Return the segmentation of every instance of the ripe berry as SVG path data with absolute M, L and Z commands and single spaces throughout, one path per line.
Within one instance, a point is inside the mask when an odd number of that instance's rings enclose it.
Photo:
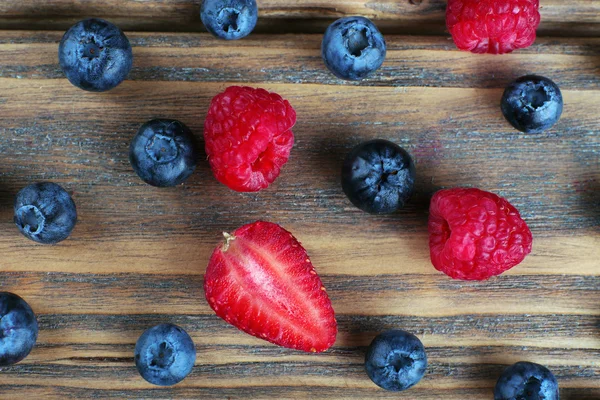
M 183 183 L 193 172 L 196 166 L 197 157 L 192 133 L 187 126 L 177 120 L 169 119 L 156 119 L 147 122 L 141 126 L 130 145 L 129 159 L 133 168 L 140 178 L 150 185 L 161 187 L 173 186 Z
M 504 115 L 508 122 L 515 128 L 520 131 L 527 133 L 539 133 L 553 126 L 559 119 L 562 113 L 563 107 L 563 100 L 561 92 L 559 88 L 554 82 L 547 78 L 533 75 L 528 75 L 520 78 L 513 82 L 505 90 L 501 102 L 501 108 Z
M 17 194 L 14 205 L 14 221 L 21 233 L 30 239 L 43 244 L 55 244 L 67 238 L 73 230 L 77 220 L 76 206 L 71 197 L 62 187 L 54 183 L 45 182 L 28 185 Z
M 446 15 L 446 21 L 447 27 L 457 47 L 462 50 L 470 51 L 474 53 L 486 53 L 499 54 L 508 53 L 514 50 L 528 47 L 535 41 L 537 28 L 540 22 L 539 5 L 539 0 L 448 0 Z
M 455 279 L 472 280 L 483 280 L 502 273 L 520 263 L 531 250 L 532 244 L 532 235 L 527 225 L 521 218 L 518 211 L 506 200 L 492 193 L 473 188 L 457 188 L 437 191 L 430 202 L 429 229 L 429 239 L 431 260 L 435 268 Z
M 331 24 L 327 29 L 324 35 L 321 49 L 322 57 L 328 69 L 339 78 L 350 80 L 360 80 L 379 68 L 382 64 L 386 55 L 386 44 L 383 36 L 374 24 L 369 19 L 362 17 L 344 17 Z
M 360 143 L 347 155 L 342 168 L 342 189 L 353 204 L 364 211 L 375 214 L 382 213 L 390 213 L 402 208 L 413 192 L 413 187 L 415 179 L 415 167 L 412 159 L 406 151 L 397 145 L 387 140 L 378 139 Z
M 229 40 L 233 40 L 240 39 L 250 34 L 255 27 L 258 17 L 258 10 L 256 0 L 203 0 L 200 13 L 201 19 L 204 25 L 210 33 L 219 38 Z
M 365 367 L 368 375 L 373 382 L 385 390 L 394 391 L 403 391 L 417 384 L 424 376 L 427 366 L 427 358 L 423 344 L 417 337 L 410 333 L 402 330 L 390 330 L 379 335 L 372 341 L 367 351 L 365 359 Z
M 27 302 L 20 297 L 14 294 L 6 292 L 0 292 L 0 367 L 14 364 L 24 359 L 31 351 L 35 344 L 38 334 L 38 324 L 35 316 L 31 308 Z
M 231 234 L 224 234 L 226 240 L 214 250 L 205 273 L 204 288 L 207 301 L 218 316 L 246 333 L 284 347 L 310 352 L 323 352 L 334 344 L 337 332 L 337 324 L 330 299 L 305 250 L 292 234 L 276 224 L 262 221 L 258 221 L 241 227 Z
M 282 167 L 287 161 L 294 142 L 294 136 L 291 130 L 296 121 L 296 113 L 288 101 L 274 93 L 270 93 L 265 90 L 246 87 L 232 86 L 212 99 L 205 122 L 204 138 L 206 151 L 214 176 L 222 183 L 234 190 L 242 192 L 254 192 L 268 187 L 278 176 Z
M 183 380 L 192 371 L 196 358 L 196 352 L 194 344 L 190 336 L 181 328 L 172 324 L 160 324 L 146 330 L 139 338 L 136 344 L 134 358 L 138 371 L 143 378 L 150 383 L 161 386 L 171 386 Z
M 529 362 L 517 362 L 505 370 L 498 380 L 494 390 L 494 400 L 559 400 L 559 390 L 557 381 L 553 374 L 545 367 L 541 365 Z
M 102 19 L 91 18 L 79 22 L 72 26 L 64 35 L 59 46 L 59 60 L 61 68 L 68 79 L 73 85 L 88 91 L 101 92 L 114 88 L 123 81 L 131 70 L 133 59 L 131 46 L 125 34 L 115 25 Z

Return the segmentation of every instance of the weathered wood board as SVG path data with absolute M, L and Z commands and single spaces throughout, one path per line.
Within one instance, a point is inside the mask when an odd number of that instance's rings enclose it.
M 106 18 L 127 30 L 166 31 L 199 31 L 204 30 L 199 18 L 201 0 L 1 0 L 0 5 L 0 29 L 65 29 L 78 20 L 92 16 Z M 335 19 L 343 16 L 360 15 L 374 19 L 385 32 L 432 35 L 445 33 L 444 23 L 446 0 L 258 0 L 259 12 L 258 32 L 292 32 L 323 32 L 327 25 Z M 576 36 L 598 36 L 600 32 L 600 2 L 596 0 L 541 0 L 542 22 L 539 31 L 541 35 Z
M 256 35 L 232 44 L 197 33 L 129 33 L 136 61 L 129 79 L 110 93 L 97 94 L 80 91 L 65 80 L 56 61 L 60 31 L 0 31 L 0 288 L 22 295 L 39 315 L 40 329 L 38 345 L 25 362 L 0 370 L 0 398 L 141 398 L 280 399 L 291 398 L 490 399 L 495 380 L 506 365 L 524 359 L 546 364 L 559 378 L 562 400 L 600 400 L 600 191 L 600 38 L 540 38 L 533 47 L 507 57 L 477 56 L 456 51 L 446 36 L 387 36 L 389 55 L 382 69 L 361 84 L 335 80 L 320 61 L 320 35 Z M 203 298 L 202 276 L 209 257 L 221 234 L 260 218 L 276 222 L 293 232 L 307 249 L 332 298 L 341 329 L 334 349 L 316 356 L 282 349 L 241 333 L 214 316 Z M 202 148 L 202 126 L 210 98 L 232 83 L 265 87 L 287 97 L 298 112 L 295 148 L 279 179 L 268 190 L 253 194 L 237 194 L 215 181 L 205 160 L 186 184 L 170 189 L 158 189 L 141 183 L 127 161 L 129 141 L 143 122 L 156 116 L 180 119 L 193 130 Z M 519 208 L 535 234 L 533 252 L 520 267 L 484 283 L 453 281 L 434 270 L 429 261 L 427 238 L 427 201 L 438 188 L 472 185 L 501 194 Z M 416 160 L 418 179 L 416 194 L 407 209 L 389 216 L 370 216 L 351 206 L 340 189 L 341 160 L 353 145 L 370 138 L 389 138 L 406 148 Z M 69 188 L 78 206 L 79 222 L 71 238 L 58 246 L 41 246 L 25 240 L 12 224 L 12 198 L 21 187 L 38 180 L 53 180 Z M 401 395 L 380 391 L 363 372 L 364 350 L 376 333 L 396 326 L 416 333 L 427 347 L 431 366 L 420 385 Z M 154 388 L 139 377 L 133 363 L 133 344 L 143 329 L 160 322 L 178 323 L 191 333 L 199 354 L 193 374 L 174 388 Z M 565 111 L 558 125 L 543 135 L 526 135 L 514 131 L 503 118 L 498 106 L 504 85 L 527 72 L 552 77 L 564 91 Z M 324 13 L 323 4 L 299 0 L 294 6 L 276 0 L 262 2 L 265 16 L 311 18 L 363 14 L 400 22 L 410 17 L 399 11 L 409 3 L 394 2 L 373 11 L 365 1 L 346 1 Z M 101 13 L 140 28 L 154 27 L 130 18 L 149 19 L 153 12 L 163 15 L 156 26 L 185 21 L 199 4 L 189 1 L 105 2 Z M 90 1 L 63 13 L 73 2 L 58 0 L 51 28 L 96 10 Z M 2 2 L 0 24 L 34 20 L 11 0 Z M 577 17 L 560 9 L 566 3 L 549 0 L 544 7 L 549 23 L 574 22 Z M 442 1 L 422 2 L 422 19 L 443 20 Z M 600 21 L 590 11 L 598 2 L 574 1 L 593 25 Z M 40 2 L 24 1 L 37 11 Z

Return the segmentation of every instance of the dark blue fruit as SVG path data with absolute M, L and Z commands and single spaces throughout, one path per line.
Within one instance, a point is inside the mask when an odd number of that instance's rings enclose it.
M 172 324 L 160 324 L 146 330 L 137 341 L 135 349 L 135 362 L 140 375 L 147 381 L 158 386 L 171 386 L 183 380 L 191 371 L 194 365 L 196 357 L 195 345 L 189 335 L 181 328 Z
M 494 390 L 494 400 L 559 400 L 559 394 L 558 383 L 552 372 L 545 367 L 541 365 L 529 362 L 517 362 L 505 370 L 498 380 Z
M 387 140 L 377 139 L 358 144 L 347 156 L 342 166 L 342 187 L 344 192 L 353 204 L 364 211 L 375 214 L 390 213 L 402 208 L 413 192 L 415 177 L 415 167 L 412 159 L 406 151 L 397 145 Z
M 118 27 L 111 23 L 101 19 L 92 18 L 81 21 L 72 26 L 64 35 L 59 46 L 59 63 L 65 75 L 72 84 L 87 91 L 100 92 L 112 89 L 121 83 L 127 76 L 131 69 L 133 60 L 132 49 L 129 41 L 123 32 Z
M 258 17 L 258 10 L 256 0 L 204 0 L 202 4 L 200 13 L 201 19 L 204 25 L 210 33 L 219 38 L 230 40 L 240 39 L 250 34 L 255 27 Z
M 30 184 L 18 193 L 14 205 L 14 221 L 22 234 L 30 239 L 43 244 L 55 244 L 67 238 L 71 233 L 77 221 L 76 207 L 70 195 L 60 185 L 50 182 Z
M 187 126 L 177 120 L 169 119 L 154 119 L 142 125 L 130 144 L 129 160 L 134 170 L 142 180 L 151 185 L 161 187 L 175 186 L 185 181 L 193 172 L 196 166 L 197 154 L 192 133 Z
M 528 75 L 518 79 L 507 87 L 504 92 L 501 102 L 501 108 L 505 117 L 512 126 L 518 130 L 527 133 L 539 133 L 553 126 L 559 119 L 562 113 L 563 107 L 563 100 L 561 92 L 559 88 L 554 82 L 547 78 L 533 75 Z
M 377 28 L 369 19 L 362 17 L 344 17 L 331 24 L 326 31 L 322 43 L 321 51 L 323 60 L 330 71 L 339 78 L 350 80 L 360 80 L 379 68 L 382 64 L 386 55 L 386 44 L 383 36 Z
M 25 300 L 14 294 L 6 292 L 0 292 L 0 367 L 14 364 L 24 359 L 31 351 L 35 344 L 38 334 L 38 326 L 36 318 L 31 308 Z
M 379 335 L 372 341 L 367 351 L 365 362 L 366 371 L 371 380 L 382 388 L 391 391 L 403 391 L 417 384 L 424 375 L 427 367 L 427 358 L 424 347 L 420 340 L 412 334 L 402 330 L 390 330 Z

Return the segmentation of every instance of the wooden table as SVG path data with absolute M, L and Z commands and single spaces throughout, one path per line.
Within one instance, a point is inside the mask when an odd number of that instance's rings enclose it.
M 8 399 L 67 398 L 347 399 L 492 399 L 492 387 L 504 366 L 523 359 L 546 364 L 558 377 L 562 400 L 600 400 L 600 136 L 600 0 L 542 0 L 541 36 L 533 47 L 507 56 L 473 55 L 457 51 L 444 32 L 444 0 L 259 1 L 261 17 L 258 33 L 238 42 L 219 41 L 200 31 L 199 0 L 2 0 L 0 8 L 0 137 L 0 288 L 23 296 L 38 314 L 40 329 L 38 344 L 26 361 L 0 371 L 0 397 Z M 239 332 L 216 317 L 205 302 L 201 284 L 207 261 L 221 234 L 258 219 L 275 221 L 294 233 L 306 247 L 332 298 L 340 329 L 336 345 L 325 354 L 313 355 L 279 348 Z M 200 138 L 209 99 L 230 84 L 246 84 L 274 90 L 289 99 L 298 112 L 295 148 L 279 179 L 269 189 L 255 194 L 237 194 L 215 181 L 205 160 L 185 185 L 159 190 L 138 180 L 127 159 L 129 141 L 142 123 L 155 116 L 181 119 Z M 507 197 L 520 211 L 534 232 L 534 251 L 520 266 L 487 282 L 457 282 L 434 270 L 429 260 L 427 236 L 428 199 L 437 189 L 458 186 L 475 186 Z M 418 176 L 415 196 L 407 209 L 389 216 L 369 216 L 350 205 L 339 184 L 341 160 L 353 145 L 370 138 L 389 138 L 407 149 L 415 158 Z M 65 80 L 57 63 L 57 44 L 68 25 L 86 16 L 106 17 L 126 28 L 136 60 L 128 81 L 106 94 L 81 92 Z M 376 19 L 386 33 L 388 57 L 380 71 L 361 83 L 339 82 L 325 68 L 320 57 L 321 32 L 335 17 L 359 13 Z M 12 202 L 17 190 L 30 183 L 45 180 L 61 183 L 74 195 L 80 220 L 71 238 L 57 246 L 39 246 L 22 237 L 12 223 Z M 430 366 L 420 385 L 400 395 L 379 390 L 363 373 L 364 350 L 376 334 L 388 328 L 402 328 L 418 334 L 427 348 Z M 172 388 L 153 387 L 140 378 L 133 364 L 134 343 L 143 330 L 162 321 L 179 324 L 192 335 L 198 350 L 197 366 L 184 382 Z M 537 73 L 554 79 L 564 92 L 565 112 L 554 129 L 540 135 L 520 135 L 504 121 L 498 104 L 505 84 L 526 73 Z

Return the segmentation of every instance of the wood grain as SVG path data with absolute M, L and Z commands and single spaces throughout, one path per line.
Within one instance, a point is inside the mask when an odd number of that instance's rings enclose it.
M 129 31 L 202 31 L 203 27 L 199 17 L 201 0 L 106 0 L 102 1 L 80 0 L 3 0 L 0 4 L 0 29 L 50 29 L 65 30 L 78 20 L 94 16 L 108 19 Z M 334 19 L 351 15 L 361 15 L 374 19 L 384 32 L 436 35 L 445 34 L 445 16 L 446 0 L 258 0 L 259 14 L 258 32 L 285 33 L 321 33 Z M 542 20 L 539 31 L 542 36 L 597 36 L 600 31 L 600 3 L 592 0 L 542 0 L 540 10 Z
M 534 47 L 507 57 L 477 56 L 456 52 L 445 37 L 388 36 L 389 54 L 382 70 L 358 85 L 333 79 L 319 60 L 320 35 L 255 35 L 241 42 L 224 44 L 204 34 L 131 33 L 135 60 L 130 79 L 111 92 L 96 95 L 75 89 L 63 78 L 55 58 L 61 32 L 0 31 L 0 253 L 0 288 L 21 294 L 39 315 L 40 335 L 37 347 L 24 362 L 0 371 L 0 398 L 145 398 L 268 399 L 401 398 L 375 388 L 363 371 L 364 350 L 375 335 L 388 328 L 403 328 L 418 334 L 428 349 L 430 364 L 425 379 L 401 399 L 490 399 L 494 382 L 505 366 L 522 359 L 544 363 L 558 376 L 563 400 L 597 400 L 600 396 L 600 339 L 599 136 L 600 75 L 597 38 L 541 38 Z M 307 249 L 332 298 L 341 330 L 333 350 L 319 355 L 303 354 L 273 346 L 239 332 L 214 316 L 203 299 L 202 280 L 208 258 L 222 233 L 257 219 L 276 221 L 294 233 Z M 178 118 L 192 128 L 201 150 L 203 119 L 211 97 L 232 83 L 266 87 L 288 98 L 298 113 L 296 143 L 289 162 L 272 188 L 256 194 L 235 194 L 217 182 L 204 161 L 186 184 L 166 190 L 142 184 L 127 161 L 128 142 L 142 123 L 153 117 Z M 427 202 L 436 189 L 455 186 L 476 186 L 502 194 L 519 208 L 535 234 L 533 253 L 522 264 L 502 276 L 481 283 L 452 281 L 434 270 L 427 255 Z M 376 136 L 400 143 L 416 158 L 418 181 L 415 196 L 406 210 L 387 216 L 369 216 L 352 207 L 339 189 L 340 162 L 353 145 Z M 38 246 L 21 237 L 12 223 L 12 200 L 18 189 L 38 179 L 60 182 L 74 195 L 80 219 L 71 239 L 58 246 Z M 193 336 L 199 355 L 193 374 L 175 388 L 155 388 L 144 382 L 133 367 L 133 345 L 143 329 L 160 322 L 178 323 Z M 526 72 L 546 75 L 562 86 L 566 110 L 557 126 L 543 135 L 519 135 L 504 121 L 498 106 L 504 85 Z M 144 2 L 186 8 L 188 2 Z

